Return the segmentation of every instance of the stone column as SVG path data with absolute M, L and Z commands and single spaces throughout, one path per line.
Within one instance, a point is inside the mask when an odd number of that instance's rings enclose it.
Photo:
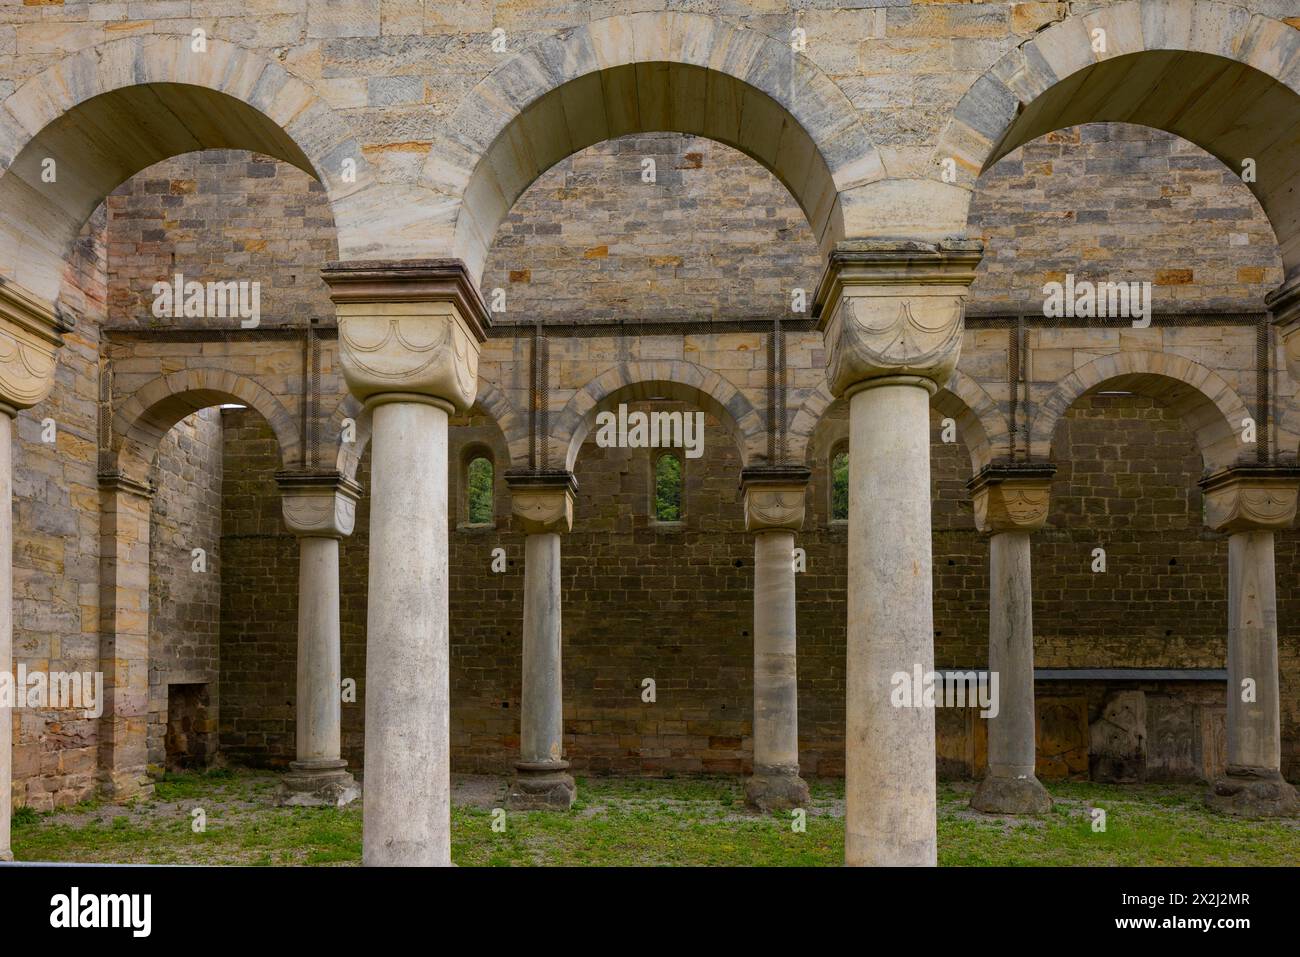
M 563 728 L 561 572 L 561 534 L 571 531 L 576 478 L 567 471 L 551 472 L 510 472 L 506 478 L 512 493 L 512 512 L 526 536 L 522 656 L 522 695 L 520 721 L 520 759 L 507 799 L 507 806 L 517 810 L 570 808 L 576 796 L 576 787 L 562 756 Z
M 70 331 L 71 325 L 58 311 L 11 282 L 0 282 L 0 671 L 14 676 L 13 641 L 13 531 L 12 462 L 13 422 L 19 411 L 45 400 L 53 385 L 62 332 Z M 11 708 L 0 706 L 0 861 L 12 861 L 11 840 L 13 715 Z
M 1274 563 L 1274 530 L 1289 527 L 1296 518 L 1300 468 L 1233 466 L 1202 480 L 1207 524 L 1214 530 L 1229 533 L 1229 588 L 1227 726 L 1228 755 L 1226 773 L 1213 782 L 1206 804 L 1223 812 L 1248 817 L 1293 815 L 1297 811 L 1297 791 L 1280 774 L 1281 747 L 1276 594 Z
M 475 402 L 479 351 L 488 312 L 459 260 L 404 261 L 332 263 L 322 271 L 338 315 L 341 364 L 350 390 L 371 414 L 371 494 L 365 710 L 363 861 L 364 865 L 450 865 L 450 771 L 449 767 L 447 417 Z
M 796 651 L 796 593 L 793 561 L 794 533 L 802 527 L 810 469 L 792 466 L 750 467 L 742 471 L 746 528 L 755 535 L 754 621 L 753 773 L 746 783 L 746 804 L 763 811 L 780 811 L 807 806 L 809 799 L 808 785 L 800 776 L 798 744 L 798 709 Z
M 1005 814 L 1044 813 L 1052 808 L 1051 798 L 1036 777 L 1036 730 L 1030 534 L 1043 526 L 1048 513 L 1050 482 L 1056 466 L 987 466 L 967 484 L 972 493 L 977 529 L 990 536 L 989 687 L 995 691 L 988 718 L 988 768 L 971 801 L 971 807 L 984 812 Z
M 282 779 L 276 803 L 299 806 L 345 806 L 361 794 L 341 755 L 341 679 L 339 561 L 340 539 L 353 531 L 359 486 L 338 473 L 321 474 L 278 472 L 285 525 L 298 537 L 300 553 L 299 572 L 296 725 L 296 759 Z
M 858 240 L 836 246 L 815 298 L 828 352 L 827 373 L 832 392 L 850 403 L 850 487 L 846 704 L 846 863 L 852 865 L 936 865 L 935 719 L 932 708 L 893 705 L 894 676 L 933 671 L 933 640 L 929 400 L 954 371 L 962 345 L 964 301 L 983 247 L 975 241 L 941 243 Z

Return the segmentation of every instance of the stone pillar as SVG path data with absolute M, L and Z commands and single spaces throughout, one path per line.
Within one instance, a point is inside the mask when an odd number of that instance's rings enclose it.
M 1248 817 L 1293 815 L 1297 811 L 1297 791 L 1280 774 L 1281 747 L 1276 594 L 1274 563 L 1274 530 L 1289 527 L 1295 519 L 1300 481 L 1300 468 L 1233 466 L 1202 480 L 1207 524 L 1214 530 L 1229 533 L 1229 591 L 1227 719 L 1228 755 L 1226 773 L 1213 782 L 1206 799 L 1208 805 L 1223 812 Z
M 846 863 L 852 865 L 936 865 L 935 717 L 932 708 L 893 706 L 894 676 L 933 671 L 933 640 L 929 400 L 949 380 L 960 355 L 965 298 L 983 249 L 977 241 L 940 243 L 858 240 L 837 245 L 817 291 L 816 304 L 828 351 L 827 373 L 832 393 L 850 403 L 850 487 L 846 704 Z
M 13 639 L 13 534 L 12 459 L 13 421 L 19 412 L 46 399 L 53 385 L 62 332 L 70 331 L 71 325 L 58 311 L 11 282 L 0 282 L 0 671 L 14 676 Z M 13 715 L 10 708 L 0 706 L 0 861 L 12 861 L 11 840 Z
M 277 804 L 301 806 L 345 806 L 361 794 L 341 755 L 341 679 L 339 561 L 340 539 L 353 531 L 359 486 L 338 473 L 321 474 L 278 472 L 285 525 L 298 537 L 300 553 L 299 572 L 296 724 L 296 756 L 277 793 Z
M 800 777 L 798 742 L 797 649 L 795 572 L 793 567 L 794 533 L 802 527 L 810 469 L 795 466 L 749 467 L 742 472 L 746 528 L 755 535 L 753 762 L 753 773 L 746 783 L 746 803 L 762 811 L 783 811 L 807 806 L 809 795 L 807 783 Z
M 507 807 L 518 810 L 571 808 L 577 792 L 562 753 L 563 720 L 561 576 L 561 534 L 571 531 L 576 478 L 569 472 L 507 472 L 507 481 L 512 493 L 512 512 L 525 534 L 525 569 L 522 644 L 522 695 L 520 721 L 520 759 L 507 799 Z
M 450 777 L 449 773 L 447 416 L 472 405 L 476 397 L 478 354 L 489 315 L 462 263 L 457 260 L 332 263 L 322 271 L 338 316 L 341 365 L 349 388 L 371 415 L 371 493 L 365 717 L 363 864 L 375 866 L 450 865 Z
M 1036 777 L 1036 730 L 1030 534 L 1043 526 L 1048 513 L 1050 482 L 1056 466 L 987 466 L 967 484 L 972 493 L 977 529 L 990 536 L 989 662 L 990 687 L 997 689 L 988 721 L 988 768 L 972 799 L 971 806 L 982 812 L 1006 814 L 1044 813 L 1052 807 L 1051 798 Z

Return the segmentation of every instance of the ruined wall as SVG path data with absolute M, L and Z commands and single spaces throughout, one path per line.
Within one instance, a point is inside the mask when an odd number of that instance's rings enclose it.
M 215 721 L 219 705 L 219 631 L 222 571 L 222 431 L 220 410 L 211 407 L 191 415 L 174 426 L 161 441 L 150 479 L 155 488 L 150 520 L 150 695 L 147 740 L 150 765 L 160 768 L 167 766 L 167 732 L 173 716 L 169 714 L 168 697 L 186 693 L 180 686 L 203 685 L 208 704 L 207 724 L 189 729 L 195 747 L 207 754 L 216 753 Z M 203 548 L 205 571 L 195 571 L 194 548 Z

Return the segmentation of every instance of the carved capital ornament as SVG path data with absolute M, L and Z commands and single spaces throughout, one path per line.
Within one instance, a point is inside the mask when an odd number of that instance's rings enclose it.
M 1300 492 L 1300 466 L 1232 466 L 1206 478 L 1200 484 L 1205 496 L 1205 516 L 1207 526 L 1216 531 L 1229 533 L 1242 531 L 1273 530 L 1290 527 L 1295 520 Z
M 964 303 L 976 268 L 982 256 L 982 245 L 976 241 L 953 241 L 941 243 L 874 241 L 844 241 L 833 251 L 816 295 L 816 305 L 827 348 L 827 374 L 832 393 L 839 398 L 881 381 L 910 381 L 934 391 L 949 380 L 960 356 L 964 323 Z
M 0 411 L 12 416 L 19 410 L 34 406 L 46 398 L 53 386 L 57 364 L 57 352 L 63 343 L 62 334 L 72 329 L 72 322 L 57 310 L 13 283 L 0 280 Z
M 329 264 L 322 272 L 336 307 L 342 368 L 351 393 L 371 406 L 389 401 L 427 401 L 464 412 L 475 401 L 480 348 L 489 322 L 487 310 L 460 260 L 421 260 L 404 262 L 350 262 Z
M 301 537 L 346 537 L 354 531 L 356 504 L 361 490 L 360 486 L 338 473 L 310 473 L 280 472 L 275 475 L 282 493 L 282 512 L 287 529 Z
M 566 471 L 544 472 L 521 471 L 506 473 L 506 481 L 511 491 L 512 513 L 525 534 L 567 533 L 572 530 L 574 496 L 577 489 L 576 477 Z
M 1009 532 L 1032 532 L 1042 528 L 1048 516 L 1050 503 L 1050 484 L 1056 466 L 1054 465 L 989 466 L 981 471 L 966 484 L 971 493 L 977 529 L 982 533 L 995 534 Z
M 742 481 L 746 530 L 752 532 L 779 530 L 799 531 L 804 521 L 806 503 L 806 491 L 811 471 L 801 467 L 784 466 L 764 467 L 749 467 L 742 471 Z

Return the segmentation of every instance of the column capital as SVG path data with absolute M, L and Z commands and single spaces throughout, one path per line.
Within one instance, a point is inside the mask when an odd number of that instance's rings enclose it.
M 1282 342 L 1286 366 L 1293 379 L 1300 380 L 1300 274 L 1297 274 L 1265 297 L 1265 302 Z
M 750 466 L 742 469 L 741 478 L 744 500 L 746 530 L 752 532 L 779 530 L 797 531 L 801 529 L 805 513 L 806 491 L 812 472 L 806 466 L 781 466 Z
M 967 483 L 973 502 L 977 529 L 983 533 L 995 534 L 1005 532 L 1032 532 L 1042 528 L 1049 512 L 1051 480 L 1056 470 L 1055 464 L 996 465 L 986 466 Z
M 828 349 L 827 374 L 833 395 L 850 395 L 881 380 L 912 382 L 933 392 L 949 380 L 960 356 L 965 298 L 984 250 L 981 242 L 973 240 L 950 240 L 940 243 L 886 240 L 852 240 L 839 243 L 832 252 L 816 293 L 814 309 Z
M 274 474 L 282 495 L 282 510 L 285 524 L 291 532 L 300 537 L 342 538 L 351 534 L 355 524 L 355 508 L 361 489 L 359 485 L 338 472 L 313 473 L 305 472 L 281 471 Z
M 369 406 L 391 401 L 424 402 L 460 410 L 468 409 L 476 398 L 479 351 L 490 323 L 489 314 L 463 262 L 457 259 L 397 261 L 357 261 L 328 263 L 322 270 L 338 319 L 341 364 L 350 391 Z
M 118 470 L 104 470 L 97 474 L 98 485 L 103 490 L 126 493 L 151 500 L 156 490 L 152 485 L 137 480 Z
M 1226 467 L 1199 482 L 1205 496 L 1206 525 L 1217 532 L 1231 532 L 1279 529 L 1289 527 L 1295 520 L 1300 489 L 1300 466 L 1238 466 Z
M 0 279 L 0 412 L 13 416 L 19 410 L 33 406 L 45 399 L 53 386 L 57 362 L 56 355 L 63 342 L 62 335 L 74 328 L 74 320 L 53 304 L 47 303 L 16 284 Z
M 567 470 L 510 470 L 505 473 L 506 482 L 511 492 L 512 512 L 526 534 L 565 533 L 572 530 L 574 496 L 578 487 L 575 475 Z

